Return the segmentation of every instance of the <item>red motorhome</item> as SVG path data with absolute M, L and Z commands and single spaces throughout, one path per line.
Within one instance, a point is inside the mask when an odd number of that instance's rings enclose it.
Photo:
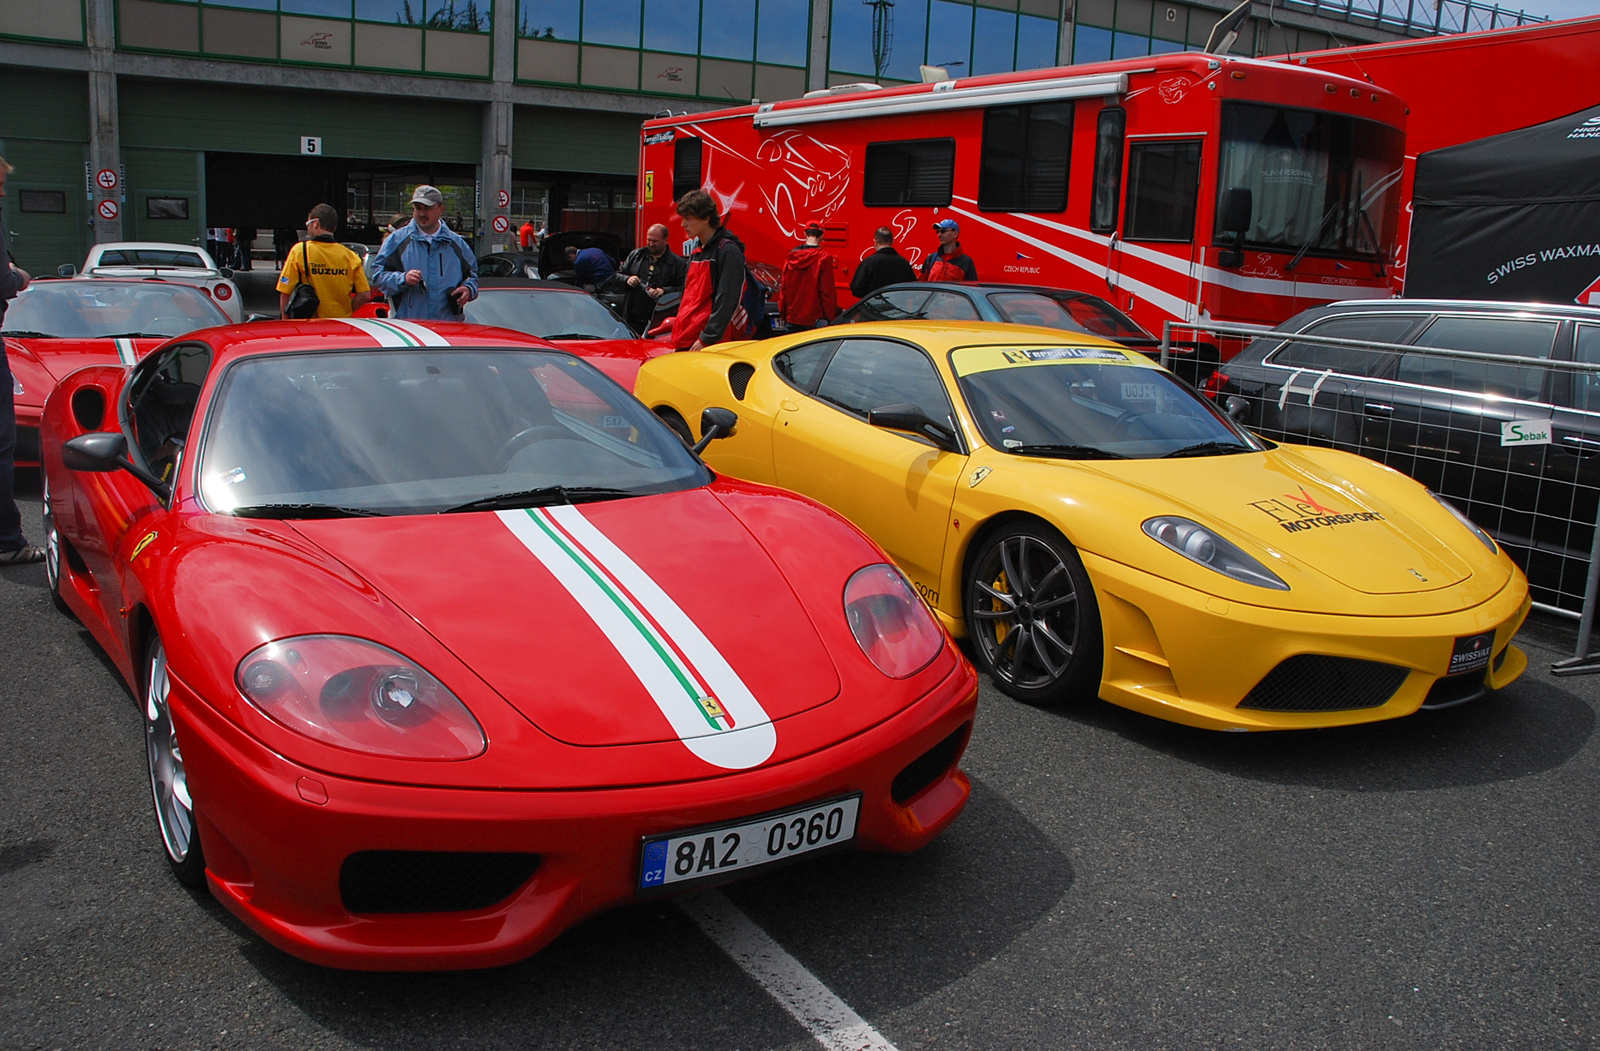
M 1600 88 L 1594 73 L 1600 66 L 1600 16 L 1523 27 L 1342 48 L 1280 57 L 1280 61 L 1353 78 L 1398 94 L 1407 105 L 1405 164 L 1400 189 L 1406 214 L 1412 199 L 1417 157 L 1423 153 L 1539 124 L 1600 104 Z M 1396 291 L 1403 285 L 1410 225 L 1409 214 L 1404 215 L 1399 230 L 1399 254 L 1391 275 Z
M 1404 107 L 1395 95 L 1366 83 L 1288 63 L 1184 53 L 881 89 L 859 84 L 795 100 L 650 120 L 643 125 L 639 182 L 640 228 L 660 221 L 681 240 L 673 199 L 702 186 L 712 194 L 752 262 L 779 265 L 811 221 L 822 224 L 844 300 L 855 265 L 873 251 L 873 230 L 888 225 L 900 251 L 914 262 L 937 247 L 933 222 L 955 217 L 981 280 L 1067 287 L 1106 296 L 1157 333 L 1165 320 L 1276 323 L 1316 303 L 1363 297 L 1387 297 L 1399 215 L 1398 181 L 1404 150 Z

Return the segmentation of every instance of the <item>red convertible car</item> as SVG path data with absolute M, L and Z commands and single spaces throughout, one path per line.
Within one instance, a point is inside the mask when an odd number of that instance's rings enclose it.
M 572 353 L 526 335 L 483 326 L 362 320 L 269 323 L 204 330 L 163 344 L 138 364 L 78 370 L 49 397 L 43 419 L 47 578 L 57 603 L 81 619 L 133 687 L 144 713 L 152 797 L 165 856 L 180 882 L 202 884 L 272 945 L 321 965 L 382 970 L 495 966 L 528 956 L 585 915 L 632 900 L 738 877 L 830 849 L 913 851 L 937 836 L 963 809 L 971 786 L 957 766 L 973 725 L 976 677 L 902 576 L 866 537 L 822 506 L 780 490 L 716 477 L 669 428 L 597 369 Z M 715 435 L 735 428 L 733 413 L 713 408 L 702 423 Z
M 12 301 L 4 317 L 3 334 L 11 368 L 18 428 L 16 466 L 35 467 L 39 458 L 38 425 L 45 399 L 59 380 L 85 365 L 118 363 L 129 366 L 162 341 L 200 328 L 229 324 L 231 319 L 209 298 L 190 285 L 157 280 L 98 278 L 91 280 L 37 279 Z

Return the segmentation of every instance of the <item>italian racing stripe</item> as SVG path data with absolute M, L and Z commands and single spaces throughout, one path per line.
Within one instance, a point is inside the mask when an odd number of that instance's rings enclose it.
M 130 338 L 116 338 L 115 343 L 120 361 L 123 366 L 132 366 L 137 362 L 138 356 L 135 342 Z
M 775 751 L 776 731 L 769 715 L 722 655 L 669 595 L 574 506 L 497 512 L 502 523 L 533 553 L 589 616 L 629 666 L 685 746 L 702 760 L 725 769 L 746 769 L 763 763 Z
M 391 319 L 361 318 L 338 318 L 370 336 L 382 347 L 395 347 L 450 346 L 447 340 L 428 328 L 408 322 Z

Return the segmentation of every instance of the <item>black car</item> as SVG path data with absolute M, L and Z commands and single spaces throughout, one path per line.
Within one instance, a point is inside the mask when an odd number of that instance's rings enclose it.
M 1404 300 L 1339 302 L 1301 312 L 1278 330 L 1387 346 L 1317 344 L 1274 336 L 1257 339 L 1221 367 L 1207 387 L 1234 416 L 1267 438 L 1343 448 L 1381 461 L 1424 483 L 1486 529 L 1526 569 L 1536 601 L 1570 610 L 1581 608 L 1600 491 L 1600 373 L 1492 359 L 1485 356 L 1600 363 L 1600 309 L 1540 304 Z
M 524 250 L 491 253 L 478 257 L 477 261 L 479 278 L 499 278 L 516 277 L 538 279 L 541 275 L 538 252 Z
M 1161 341 L 1107 301 L 1091 294 L 1050 287 L 994 283 L 919 282 L 889 285 L 868 295 L 838 317 L 834 324 L 921 319 L 986 321 L 1033 325 L 1103 337 L 1156 357 Z M 1219 359 L 1216 345 L 1199 342 L 1173 342 L 1172 370 L 1196 387 L 1209 378 Z

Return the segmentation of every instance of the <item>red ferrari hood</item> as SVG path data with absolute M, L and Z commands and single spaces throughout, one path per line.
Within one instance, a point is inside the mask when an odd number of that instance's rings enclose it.
M 556 345 L 590 362 L 628 391 L 633 391 L 638 370 L 644 361 L 671 351 L 670 344 L 655 340 L 593 340 L 555 341 Z
M 21 345 L 21 349 L 47 371 L 56 383 L 81 368 L 96 365 L 132 365 L 151 350 L 165 341 L 161 338 L 137 339 L 55 339 L 29 338 L 17 339 L 8 337 L 5 342 L 9 348 Z
M 708 762 L 731 768 L 755 765 L 772 753 L 774 721 L 826 703 L 841 689 L 836 671 L 806 612 L 769 556 L 744 527 L 708 490 L 701 490 L 634 499 L 506 512 L 298 522 L 296 528 L 382 590 L 543 731 L 569 744 L 599 746 L 680 740 Z

